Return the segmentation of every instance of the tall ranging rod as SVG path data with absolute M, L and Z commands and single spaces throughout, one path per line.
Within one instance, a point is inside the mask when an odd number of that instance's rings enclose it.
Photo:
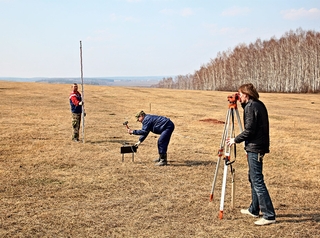
M 82 102 L 84 102 L 84 87 L 83 73 L 83 69 L 82 52 L 82 43 L 80 40 L 80 56 L 81 72 L 81 77 L 82 93 Z M 84 144 L 85 142 L 85 112 L 84 103 L 82 105 L 82 113 L 81 117 L 82 121 L 82 140 Z

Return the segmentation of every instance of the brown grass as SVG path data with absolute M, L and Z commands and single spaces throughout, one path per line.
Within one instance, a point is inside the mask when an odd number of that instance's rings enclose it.
M 247 165 L 242 146 L 238 146 L 237 160 L 234 165 L 236 172 L 236 189 L 235 210 L 230 207 L 230 178 L 229 173 L 223 220 L 218 219 L 222 173 L 221 168 L 213 202 L 208 202 L 223 128 L 223 124 L 217 122 L 225 120 L 227 109 L 227 92 L 169 90 L 144 88 L 85 86 L 86 124 L 85 128 L 86 144 L 71 142 L 71 120 L 68 98 L 70 85 L 57 85 L 33 83 L 16 83 L 0 81 L 0 172 L 1 176 L 0 237 L 318 237 L 320 228 L 320 202 L 319 162 L 320 140 L 320 94 L 261 94 L 261 100 L 265 102 L 269 111 L 271 131 L 271 153 L 266 156 L 264 168 L 265 179 L 277 213 L 277 224 L 265 227 L 254 226 L 255 219 L 241 215 L 239 209 L 248 207 L 250 200 L 250 191 L 247 179 Z M 135 121 L 134 114 L 140 110 L 170 117 L 176 126 L 168 152 L 169 167 L 155 167 L 152 161 L 157 157 L 157 135 L 151 134 L 140 146 L 132 163 L 130 154 L 126 154 L 122 163 L 120 149 L 123 143 L 135 143 L 139 137 L 127 134 L 123 122 L 128 121 L 131 128 L 138 129 L 142 126 Z M 238 110 L 242 118 L 242 108 Z

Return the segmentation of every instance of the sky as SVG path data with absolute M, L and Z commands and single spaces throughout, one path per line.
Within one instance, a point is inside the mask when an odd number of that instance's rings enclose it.
M 320 32 L 320 0 L 175 0 L 0 0 L 0 77 L 80 77 L 81 73 L 80 41 L 82 45 L 82 53 L 83 77 L 139 76 L 172 76 L 192 74 L 202 66 L 207 64 L 216 57 L 218 53 L 234 49 L 237 45 L 254 43 L 257 39 L 268 40 L 273 37 L 279 38 L 291 30 L 295 31 L 299 28 Z

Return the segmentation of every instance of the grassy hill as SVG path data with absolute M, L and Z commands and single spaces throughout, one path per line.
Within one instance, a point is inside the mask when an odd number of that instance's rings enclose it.
M 238 145 L 236 161 L 233 165 L 236 172 L 236 187 L 235 208 L 231 209 L 231 184 L 229 171 L 226 194 L 223 220 L 218 219 L 222 173 L 221 165 L 213 201 L 209 202 L 210 194 L 223 127 L 228 107 L 228 92 L 171 90 L 151 88 L 116 87 L 85 85 L 85 106 L 87 115 L 85 119 L 85 143 L 71 142 L 71 119 L 68 97 L 72 85 L 60 84 L 24 83 L 0 81 L 0 198 L 0 237 L 317 237 L 320 229 L 320 182 L 319 178 L 320 124 L 320 94 L 260 94 L 261 99 L 266 105 L 269 111 L 271 143 L 271 153 L 266 156 L 264 162 L 264 175 L 277 215 L 277 224 L 262 228 L 254 225 L 255 218 L 240 215 L 240 209 L 248 207 L 251 199 L 247 171 L 248 167 L 242 145 Z M 134 114 L 141 110 L 153 114 L 163 115 L 172 119 L 176 126 L 168 151 L 168 167 L 155 167 L 153 161 L 157 156 L 157 140 L 159 136 L 151 133 L 139 147 L 133 162 L 130 154 L 125 154 L 123 163 L 119 148 L 125 143 L 134 144 L 139 137 L 127 134 L 123 121 L 127 121 L 132 129 L 141 129 L 141 124 L 135 121 Z M 239 108 L 241 119 L 243 110 Z

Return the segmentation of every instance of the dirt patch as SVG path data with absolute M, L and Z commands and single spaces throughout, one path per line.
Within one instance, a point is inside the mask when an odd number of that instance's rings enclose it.
M 206 122 L 214 124 L 224 124 L 224 122 L 222 121 L 220 121 L 216 119 L 210 118 L 206 118 L 208 119 L 203 119 L 199 120 L 202 122 Z

